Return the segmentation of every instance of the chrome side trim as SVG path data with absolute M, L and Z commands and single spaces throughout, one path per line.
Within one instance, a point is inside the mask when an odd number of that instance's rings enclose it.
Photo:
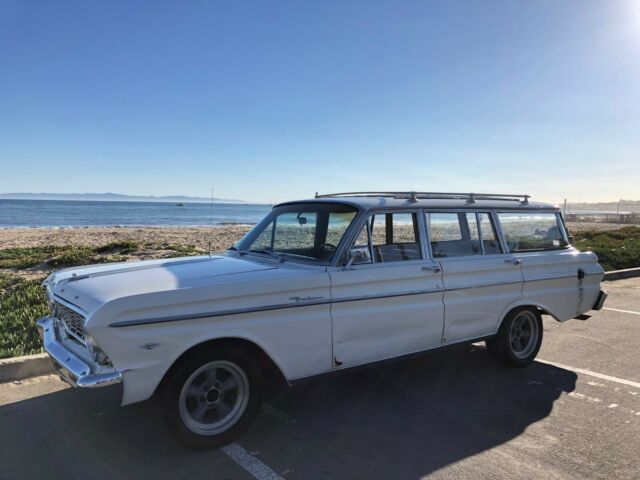
M 566 274 L 560 275 L 549 276 L 545 277 L 535 278 L 526 279 L 525 282 L 539 281 L 550 280 L 569 278 L 573 278 L 578 279 L 577 274 L 565 275 Z
M 74 387 L 87 388 L 101 387 L 119 383 L 122 381 L 122 374 L 114 369 L 112 370 L 99 373 L 93 373 L 92 367 L 69 350 L 57 339 L 56 330 L 56 318 L 49 316 L 37 320 L 37 324 L 43 341 L 45 350 L 49 355 L 61 378 Z
M 454 291 L 467 290 L 477 288 L 485 288 L 490 287 L 503 286 L 517 284 L 521 284 L 524 282 L 521 280 L 515 281 L 495 283 L 481 284 L 461 287 L 449 288 L 444 289 L 445 293 Z
M 567 278 L 577 278 L 577 275 L 561 275 L 528 280 L 524 282 L 522 280 L 506 282 L 481 284 L 461 287 L 420 290 L 397 293 L 358 296 L 330 299 L 316 299 L 310 296 L 309 300 L 290 297 L 295 303 L 285 303 L 254 307 L 222 310 L 193 314 L 188 314 L 133 320 L 125 320 L 112 323 L 108 327 L 117 328 L 177 321 L 192 320 L 266 311 L 313 306 L 361 301 L 367 300 L 409 296 L 424 294 L 443 292 L 443 293 L 474 289 L 526 283 L 528 281 L 537 281 Z
M 125 320 L 112 323 L 108 326 L 115 328 L 159 323 L 188 320 L 195 320 L 199 319 L 267 311 L 314 306 L 338 303 L 343 303 L 375 299 L 399 297 L 442 292 L 445 289 L 430 289 L 426 290 L 422 290 L 397 293 L 338 298 L 334 299 L 323 299 L 303 301 L 297 301 L 293 303 L 275 304 L 266 306 L 221 310 L 196 314 L 189 314 L 150 318 L 151 319 Z

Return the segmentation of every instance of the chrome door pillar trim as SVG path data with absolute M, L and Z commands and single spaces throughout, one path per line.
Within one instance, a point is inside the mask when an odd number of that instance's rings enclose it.
M 429 260 L 435 262 L 431 249 L 431 245 L 429 240 L 429 236 L 428 227 L 426 219 L 426 212 L 424 209 L 420 209 L 418 214 L 418 225 L 420 233 L 420 238 L 422 245 L 421 249 L 423 258 L 423 260 Z
M 494 224 L 496 228 L 496 232 L 499 238 L 500 243 L 505 254 L 511 254 L 510 250 L 507 243 L 502 226 L 501 222 L 500 222 L 498 217 L 498 213 L 494 208 L 491 212 L 493 219 Z

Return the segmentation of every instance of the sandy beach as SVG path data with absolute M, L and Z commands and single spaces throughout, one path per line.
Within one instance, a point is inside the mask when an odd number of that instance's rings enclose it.
M 113 242 L 134 241 L 147 247 L 160 248 L 165 245 L 193 246 L 204 251 L 208 251 L 210 242 L 211 250 L 215 252 L 224 251 L 249 230 L 252 226 L 244 225 L 226 225 L 210 227 L 94 227 L 72 228 L 20 228 L 0 229 L 0 249 L 29 247 L 53 245 L 59 246 L 72 245 L 79 245 L 95 247 Z

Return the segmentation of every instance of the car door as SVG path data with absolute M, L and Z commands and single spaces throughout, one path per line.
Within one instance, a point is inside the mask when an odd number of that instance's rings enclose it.
M 425 258 L 423 220 L 417 211 L 378 213 L 369 217 L 353 243 L 353 250 L 363 252 L 360 257 L 348 265 L 337 266 L 330 271 L 332 303 L 331 311 L 334 360 L 334 368 L 366 363 L 427 349 L 440 343 L 444 318 L 442 283 L 439 265 Z
M 447 343 L 494 334 L 498 327 L 498 323 L 508 305 L 522 296 L 523 281 L 521 259 L 505 253 L 497 233 L 496 224 L 491 213 L 478 211 L 438 212 L 426 212 L 426 221 L 432 255 L 442 266 L 444 287 L 445 323 L 442 342 Z

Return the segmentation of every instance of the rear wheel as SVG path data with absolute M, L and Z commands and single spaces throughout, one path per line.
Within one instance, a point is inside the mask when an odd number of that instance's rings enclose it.
M 169 374 L 163 400 L 167 425 L 170 431 L 179 442 L 190 448 L 203 449 L 218 447 L 234 441 L 251 422 L 257 413 L 261 402 L 262 380 L 259 368 L 255 360 L 241 349 L 233 348 L 225 348 L 214 352 L 198 351 L 183 361 Z
M 543 331 L 541 315 L 537 309 L 530 307 L 521 307 L 510 312 L 505 318 L 496 337 L 486 341 L 487 350 L 494 359 L 504 365 L 516 367 L 524 367 L 533 362 L 541 346 Z

